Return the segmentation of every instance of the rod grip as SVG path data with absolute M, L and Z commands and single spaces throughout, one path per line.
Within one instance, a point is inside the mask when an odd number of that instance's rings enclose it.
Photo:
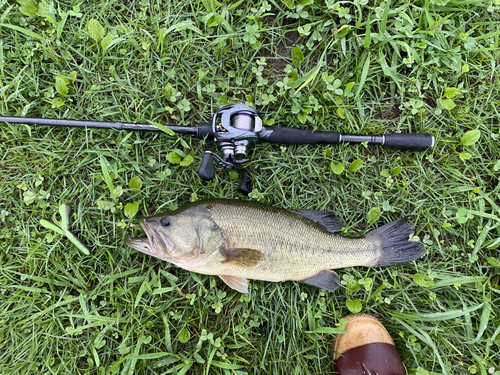
M 340 133 L 328 131 L 314 131 L 303 129 L 299 129 L 279 127 L 272 127 L 267 130 L 265 135 L 260 137 L 262 140 L 270 143 L 291 144 L 338 144 L 340 141 Z
M 435 143 L 435 139 L 433 135 L 424 133 L 403 133 L 399 134 L 385 134 L 383 146 L 387 147 L 417 151 L 424 151 L 428 149 L 432 149 Z

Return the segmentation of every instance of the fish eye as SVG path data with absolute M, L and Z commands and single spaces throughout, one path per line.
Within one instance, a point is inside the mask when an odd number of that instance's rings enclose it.
M 171 225 L 170 221 L 167 217 L 163 217 L 165 218 L 162 218 L 160 222 L 163 227 L 169 227 Z

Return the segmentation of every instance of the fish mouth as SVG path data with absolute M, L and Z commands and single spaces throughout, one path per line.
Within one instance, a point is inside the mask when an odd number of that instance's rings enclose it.
M 147 238 L 129 238 L 125 240 L 125 244 L 139 251 L 165 260 L 169 260 L 168 255 L 173 251 L 173 242 L 161 232 L 155 230 L 148 224 L 144 218 L 140 218 L 139 222 L 146 234 Z
M 141 252 L 149 254 L 151 253 L 150 246 L 150 242 L 148 238 L 134 238 L 130 237 L 125 240 L 125 244 Z

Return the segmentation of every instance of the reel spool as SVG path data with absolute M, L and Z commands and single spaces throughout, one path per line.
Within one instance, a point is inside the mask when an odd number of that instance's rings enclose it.
M 242 104 L 230 104 L 222 107 L 214 114 L 212 122 L 212 133 L 216 141 L 217 147 L 222 154 L 222 158 L 208 151 L 204 154 L 202 162 L 198 173 L 203 180 L 207 181 L 211 180 L 215 177 L 214 162 L 225 168 L 241 170 L 243 174 L 240 186 L 240 190 L 247 194 L 252 190 L 252 187 L 248 171 L 239 165 L 249 161 L 246 157 L 250 148 L 259 142 L 260 136 L 259 135 L 262 129 L 262 121 L 257 111 L 252 108 Z
M 230 104 L 222 107 L 215 113 L 212 123 L 213 132 L 218 148 L 223 153 L 222 160 L 240 164 L 249 160 L 245 158 L 249 149 L 260 140 L 259 133 L 262 129 L 262 121 L 256 110 L 245 105 L 241 104 Z

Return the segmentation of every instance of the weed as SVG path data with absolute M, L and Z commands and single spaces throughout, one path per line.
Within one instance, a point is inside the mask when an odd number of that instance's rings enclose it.
M 209 120 L 220 105 L 236 102 L 257 106 L 268 125 L 375 135 L 400 132 L 428 132 L 438 137 L 434 151 L 415 153 L 364 145 L 315 146 L 258 144 L 248 165 L 254 179 L 254 189 L 247 198 L 224 172 L 206 184 L 196 174 L 204 149 L 215 151 L 212 143 L 173 135 L 0 124 L 0 373 L 169 373 L 174 374 L 333 373 L 331 344 L 335 333 L 344 331 L 346 314 L 359 311 L 378 315 L 389 330 L 410 374 L 500 374 L 500 311 L 500 228 L 499 29 L 499 2 L 439 0 L 421 1 L 279 1 L 259 0 L 224 2 L 216 0 L 107 2 L 0 1 L 0 111 L 2 115 L 188 125 Z M 405 215 L 413 220 L 416 232 L 412 240 L 424 243 L 428 252 L 420 262 L 381 269 L 350 268 L 340 271 L 343 286 L 333 293 L 290 282 L 275 284 L 251 280 L 249 295 L 238 295 L 213 276 L 193 274 L 125 247 L 124 238 L 140 234 L 136 217 L 177 208 L 190 201 L 213 197 L 251 199 L 289 209 L 326 209 L 335 211 L 345 223 L 342 235 L 363 233 Z M 40 219 L 50 220 L 62 203 L 71 203 L 70 227 L 89 248 L 91 255 L 83 255 L 64 237 L 40 225 Z

